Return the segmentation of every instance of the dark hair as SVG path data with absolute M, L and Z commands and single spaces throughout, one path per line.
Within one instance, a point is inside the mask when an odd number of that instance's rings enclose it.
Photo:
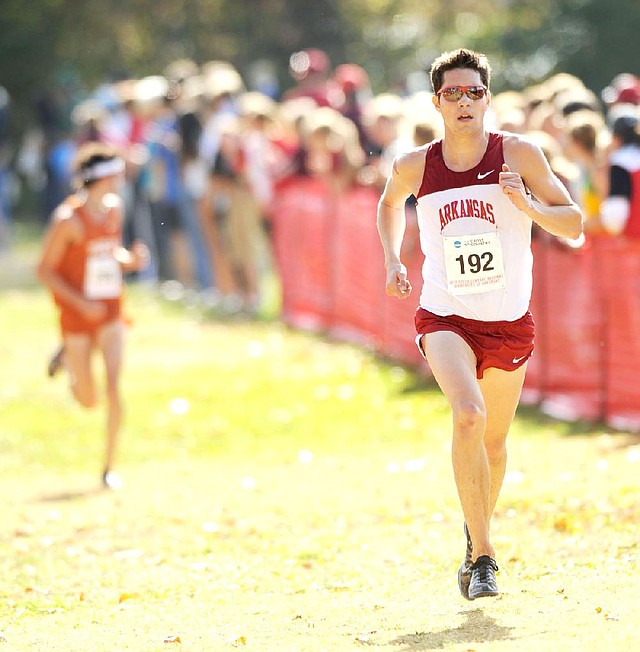
M 586 120 L 578 120 L 577 117 L 575 123 L 569 123 L 568 134 L 571 140 L 592 154 L 596 151 L 598 139 L 598 130 L 596 126 L 593 122 Z
M 486 55 L 469 50 L 461 48 L 450 52 L 446 52 L 442 54 L 432 63 L 429 74 L 434 93 L 436 93 L 442 88 L 443 84 L 444 73 L 450 70 L 457 69 L 468 69 L 476 71 L 480 74 L 482 84 L 489 88 L 490 84 L 491 68 Z
M 633 116 L 629 115 L 625 115 L 617 118 L 614 122 L 612 128 L 612 133 L 620 139 L 624 145 L 631 144 L 640 145 L 640 120 Z
M 74 159 L 73 170 L 76 177 L 81 180 L 81 185 L 87 187 L 93 184 L 96 179 L 88 180 L 83 178 L 83 173 L 98 163 L 111 160 L 119 157 L 120 153 L 114 148 L 103 143 L 95 142 L 90 142 L 80 147 Z

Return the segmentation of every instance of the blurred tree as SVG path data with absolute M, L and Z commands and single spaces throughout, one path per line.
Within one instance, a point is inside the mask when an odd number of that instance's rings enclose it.
M 293 83 L 286 70 L 290 53 L 308 46 L 326 50 L 334 66 L 349 60 L 362 65 L 368 71 L 375 91 L 401 88 L 410 73 L 424 71 L 439 52 L 464 45 L 485 51 L 494 63 L 494 90 L 523 87 L 561 70 L 579 75 L 597 94 L 618 72 L 638 72 L 640 57 L 640 2 L 634 0 L 314 0 L 143 0 L 2 0 L 0 31 L 0 83 L 6 87 L 12 99 L 14 121 L 18 128 L 31 121 L 35 97 L 62 77 L 90 90 L 109 76 L 158 74 L 168 62 L 185 55 L 200 63 L 217 58 L 233 62 L 244 75 L 253 60 L 266 59 L 275 63 L 282 89 Z
M 558 35 L 565 45 L 559 64 L 589 83 L 592 88 L 600 90 L 619 72 L 630 72 L 640 75 L 640 2 L 636 0 L 607 0 L 586 2 L 579 0 L 560 0 L 555 8 L 556 19 L 560 15 L 564 20 L 564 32 Z M 572 25 L 575 25 L 574 32 L 577 38 L 565 40 L 566 35 L 571 37 Z
M 620 72 L 640 72 L 640 40 L 635 36 L 640 28 L 640 3 L 636 0 L 512 0 L 502 0 L 498 2 L 477 2 L 473 19 L 469 20 L 458 14 L 455 19 L 458 33 L 465 24 L 473 26 L 469 34 L 470 45 L 486 52 L 494 64 L 497 90 L 508 88 L 519 88 L 560 71 L 572 73 L 581 79 L 597 94 Z M 497 11 L 495 5 L 502 5 L 504 10 Z

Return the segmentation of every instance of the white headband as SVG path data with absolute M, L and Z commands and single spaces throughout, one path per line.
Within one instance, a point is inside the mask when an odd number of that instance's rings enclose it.
M 119 157 L 116 157 L 111 159 L 98 162 L 79 171 L 78 177 L 84 182 L 92 181 L 122 173 L 125 171 L 125 163 L 123 159 Z

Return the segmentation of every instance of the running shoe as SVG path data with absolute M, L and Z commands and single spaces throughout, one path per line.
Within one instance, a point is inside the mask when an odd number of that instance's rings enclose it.
M 48 376 L 52 378 L 59 372 L 62 367 L 64 363 L 64 348 L 61 346 L 51 358 L 49 361 L 47 368 L 47 372 Z
M 458 571 L 458 582 L 460 593 L 465 599 L 469 600 L 469 586 L 471 579 L 472 572 L 471 568 L 472 564 L 472 554 L 473 550 L 472 541 L 465 521 L 464 526 L 464 531 L 466 539 L 466 545 L 465 558 Z
M 495 596 L 499 594 L 496 578 L 496 574 L 498 567 L 494 559 L 487 555 L 479 556 L 471 568 L 472 573 L 468 591 L 470 601 L 480 597 Z
M 122 488 L 124 484 L 121 478 L 118 474 L 111 470 L 105 470 L 102 475 L 102 485 L 104 489 L 114 490 L 118 490 Z

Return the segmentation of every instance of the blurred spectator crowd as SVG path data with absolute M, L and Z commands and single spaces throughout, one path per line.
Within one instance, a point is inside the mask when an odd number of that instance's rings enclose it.
M 296 84 L 281 96 L 267 90 L 250 90 L 237 70 L 227 61 L 212 61 L 199 65 L 190 60 L 176 60 L 158 75 L 105 83 L 81 97 L 62 82 L 36 103 L 37 121 L 15 148 L 9 144 L 7 123 L 11 100 L 0 86 L 0 248 L 8 243 L 16 183 L 10 183 L 12 173 L 43 197 L 41 215 L 44 224 L 54 207 L 71 192 L 70 171 L 77 146 L 91 140 L 104 141 L 119 148 L 127 163 L 126 183 L 122 190 L 127 210 L 125 244 L 142 238 L 152 251 L 152 264 L 139 278 L 182 292 L 187 289 L 223 311 L 254 314 L 261 306 L 265 277 L 274 271 L 272 250 L 273 200 L 281 184 L 300 175 L 324 178 L 329 192 L 339 193 L 357 184 L 380 191 L 396 154 L 440 137 L 441 122 L 428 91 L 373 94 L 366 71 L 355 63 L 332 67 L 326 53 L 311 48 L 292 54 L 288 70 Z M 494 94 L 488 128 L 522 133 L 540 145 L 550 164 L 585 214 L 585 235 L 605 232 L 640 238 L 640 77 L 626 73 L 618 75 L 598 96 L 574 76 L 559 73 L 528 89 Z

